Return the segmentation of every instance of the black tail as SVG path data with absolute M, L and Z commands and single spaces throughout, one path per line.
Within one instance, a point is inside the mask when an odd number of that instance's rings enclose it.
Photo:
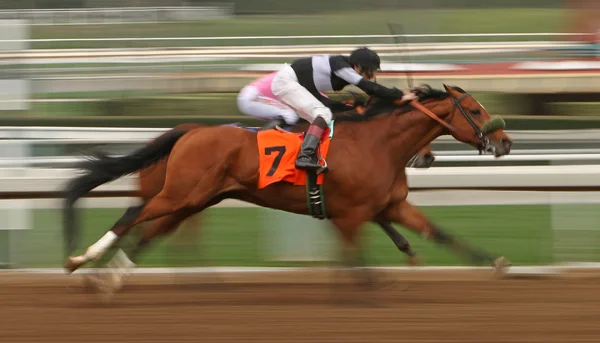
M 87 161 L 78 166 L 88 172 L 83 175 L 78 177 L 69 182 L 64 192 L 64 211 L 63 224 L 67 256 L 71 254 L 75 250 L 77 245 L 76 218 L 73 205 L 80 198 L 95 188 L 101 185 L 150 166 L 158 162 L 170 154 L 173 147 L 176 143 L 187 131 L 171 131 L 159 137 L 154 141 L 144 147 L 139 149 L 131 154 L 121 157 L 111 157 L 98 154 Z

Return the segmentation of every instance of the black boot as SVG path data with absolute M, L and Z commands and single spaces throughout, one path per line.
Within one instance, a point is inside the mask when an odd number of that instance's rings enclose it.
M 276 118 L 270 121 L 261 128 L 260 131 L 274 129 L 278 126 L 285 129 L 286 122 L 285 122 L 283 118 L 279 117 Z
M 306 134 L 302 144 L 301 149 L 296 160 L 295 164 L 296 168 L 300 169 L 311 170 L 316 170 L 322 167 L 318 162 L 316 154 L 316 148 L 320 141 L 320 137 L 315 136 L 310 134 Z
M 327 124 L 322 117 L 317 117 L 312 123 L 308 129 L 305 136 L 295 163 L 296 168 L 308 170 L 318 170 L 323 167 L 322 172 L 328 172 L 327 168 L 319 165 L 316 153 L 316 149 L 327 126 Z

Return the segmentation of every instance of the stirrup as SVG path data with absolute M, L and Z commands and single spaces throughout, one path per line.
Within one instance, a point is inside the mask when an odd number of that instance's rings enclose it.
M 318 175 L 322 173 L 326 173 L 329 172 L 329 171 L 326 159 L 321 158 L 320 157 L 318 162 L 323 161 L 323 165 L 318 169 L 316 170 L 316 174 Z
M 277 131 L 285 133 L 289 133 L 290 131 L 291 130 L 286 130 L 285 128 L 278 125 L 276 125 L 273 129 Z

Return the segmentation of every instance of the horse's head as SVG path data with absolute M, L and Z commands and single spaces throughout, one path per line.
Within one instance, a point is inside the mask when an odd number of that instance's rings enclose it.
M 513 141 L 503 130 L 505 126 L 504 120 L 498 116 L 492 117 L 487 111 L 474 97 L 458 87 L 449 86 L 444 84 L 444 88 L 450 96 L 451 103 L 449 111 L 449 118 L 445 121 L 466 135 L 458 135 L 451 132 L 456 139 L 472 145 L 479 149 L 480 151 L 491 152 L 497 157 L 509 154 Z
M 432 152 L 430 144 L 426 146 L 419 150 L 417 154 L 412 157 L 407 164 L 407 167 L 414 168 L 430 168 L 435 160 L 435 156 Z

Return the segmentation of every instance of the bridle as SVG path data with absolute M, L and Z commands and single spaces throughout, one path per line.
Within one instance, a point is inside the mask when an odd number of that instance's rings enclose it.
M 449 114 L 449 122 L 444 121 L 416 100 L 411 101 L 410 104 L 411 105 L 439 123 L 447 129 L 448 129 L 452 136 L 459 140 L 471 143 L 477 147 L 480 154 L 488 149 L 490 142 L 480 128 L 475 122 L 472 116 L 465 111 L 461 104 L 462 101 L 472 95 L 465 93 L 459 98 L 452 97 L 452 101 L 453 103 L 452 108 Z M 461 113 L 473 129 L 474 135 L 472 133 L 468 133 L 450 124 L 457 108 Z

